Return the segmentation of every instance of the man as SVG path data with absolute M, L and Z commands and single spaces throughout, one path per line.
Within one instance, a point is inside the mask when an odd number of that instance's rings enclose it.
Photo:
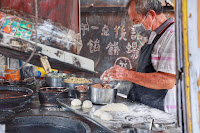
M 124 80 L 128 81 L 133 82 L 133 87 L 128 94 L 128 98 L 134 101 L 142 103 L 161 110 L 171 113 L 176 114 L 176 94 L 175 87 L 176 77 L 175 61 L 176 63 L 175 54 L 175 35 L 174 28 L 175 30 L 175 25 L 172 18 L 168 19 L 166 17 L 162 12 L 162 6 L 160 0 L 130 0 L 128 7 L 129 18 L 134 22 L 136 32 L 144 36 L 148 37 L 148 41 L 141 49 L 140 56 L 138 64 L 136 71 L 128 70 L 119 66 L 112 67 L 104 72 L 104 73 L 101 77 L 102 81 L 108 78 L 115 80 Z

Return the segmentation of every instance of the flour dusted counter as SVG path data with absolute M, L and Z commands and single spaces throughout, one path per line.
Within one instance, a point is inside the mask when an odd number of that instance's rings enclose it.
M 89 109 L 84 109 L 80 107 L 75 107 L 71 106 L 71 102 L 74 98 L 61 99 L 57 99 L 58 103 L 62 106 L 67 108 L 73 112 L 80 115 L 93 122 L 94 123 L 98 124 L 105 127 L 114 132 L 126 133 L 129 132 L 135 132 L 131 129 L 133 129 L 136 127 L 142 129 L 149 129 L 149 125 L 152 121 L 153 119 L 154 123 L 153 130 L 155 130 L 151 132 L 160 133 L 170 133 L 174 132 L 178 133 L 179 131 L 175 126 L 176 120 L 176 116 L 166 113 L 157 109 L 152 108 L 148 106 L 128 101 L 129 100 L 117 96 L 116 103 L 121 103 L 125 104 L 128 108 L 130 110 L 127 112 L 109 112 L 109 114 L 111 114 L 113 118 L 113 120 L 107 121 L 102 120 L 98 117 L 94 116 L 94 112 L 102 107 L 102 105 L 93 105 L 93 107 Z M 148 132 L 148 130 L 145 131 Z M 145 133 L 144 130 L 143 133 Z

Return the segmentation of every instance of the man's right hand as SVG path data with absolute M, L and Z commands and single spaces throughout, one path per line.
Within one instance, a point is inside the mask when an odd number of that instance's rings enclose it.
M 127 76 L 128 70 L 124 68 L 117 65 L 117 66 L 112 67 L 105 71 L 100 78 L 101 80 L 105 82 L 109 82 L 115 80 L 121 80 L 119 81 L 124 80 L 125 80 Z

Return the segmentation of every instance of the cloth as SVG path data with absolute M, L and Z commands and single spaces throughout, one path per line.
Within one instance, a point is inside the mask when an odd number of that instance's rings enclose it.
M 176 50 L 175 41 L 175 24 L 172 24 L 163 34 L 157 42 L 154 47 L 152 52 L 151 57 L 152 64 L 156 72 L 163 72 L 172 74 L 176 74 L 176 61 L 175 48 Z M 177 115 L 176 114 L 177 112 L 177 107 L 176 102 L 177 104 L 176 91 L 176 86 L 175 86 L 170 90 L 168 90 L 168 92 L 165 98 L 165 104 L 164 102 L 165 112 L 166 112 Z M 168 23 L 174 21 L 172 20 L 174 19 L 170 18 L 158 28 L 155 31 L 151 32 L 151 34 L 148 42 L 151 43 L 158 33 L 159 34 L 162 30 L 164 26 L 165 28 Z
M 133 101 L 139 102 L 150 106 L 164 111 L 164 100 L 168 90 L 166 89 L 157 90 L 153 89 L 138 85 L 133 83 L 133 87 L 130 91 L 128 97 L 130 99 Z M 153 40 L 151 44 L 145 44 L 141 49 L 140 56 L 138 64 L 136 71 L 138 72 L 145 73 L 149 73 L 156 72 L 156 71 L 153 66 L 151 60 L 151 54 L 155 45 L 165 31 L 172 23 L 170 21 L 167 26 L 163 28 L 164 30 L 158 34 L 156 36 Z

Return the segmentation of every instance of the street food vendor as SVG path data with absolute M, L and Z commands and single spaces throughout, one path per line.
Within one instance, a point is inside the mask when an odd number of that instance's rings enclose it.
M 118 66 L 111 67 L 102 74 L 101 79 L 105 80 L 109 79 L 114 80 L 129 81 L 133 83 L 133 87 L 129 90 L 128 99 L 168 112 L 176 115 L 176 89 L 175 85 L 176 81 L 176 71 L 175 66 L 176 62 L 175 53 L 175 26 L 173 18 L 167 19 L 164 13 L 163 15 L 161 2 L 158 0 L 130 0 L 128 4 L 128 13 L 131 20 L 133 21 L 135 29 L 137 33 L 143 36 L 148 37 L 148 41 L 143 46 L 141 49 L 140 54 L 138 65 L 136 71 L 128 70 L 122 67 Z

